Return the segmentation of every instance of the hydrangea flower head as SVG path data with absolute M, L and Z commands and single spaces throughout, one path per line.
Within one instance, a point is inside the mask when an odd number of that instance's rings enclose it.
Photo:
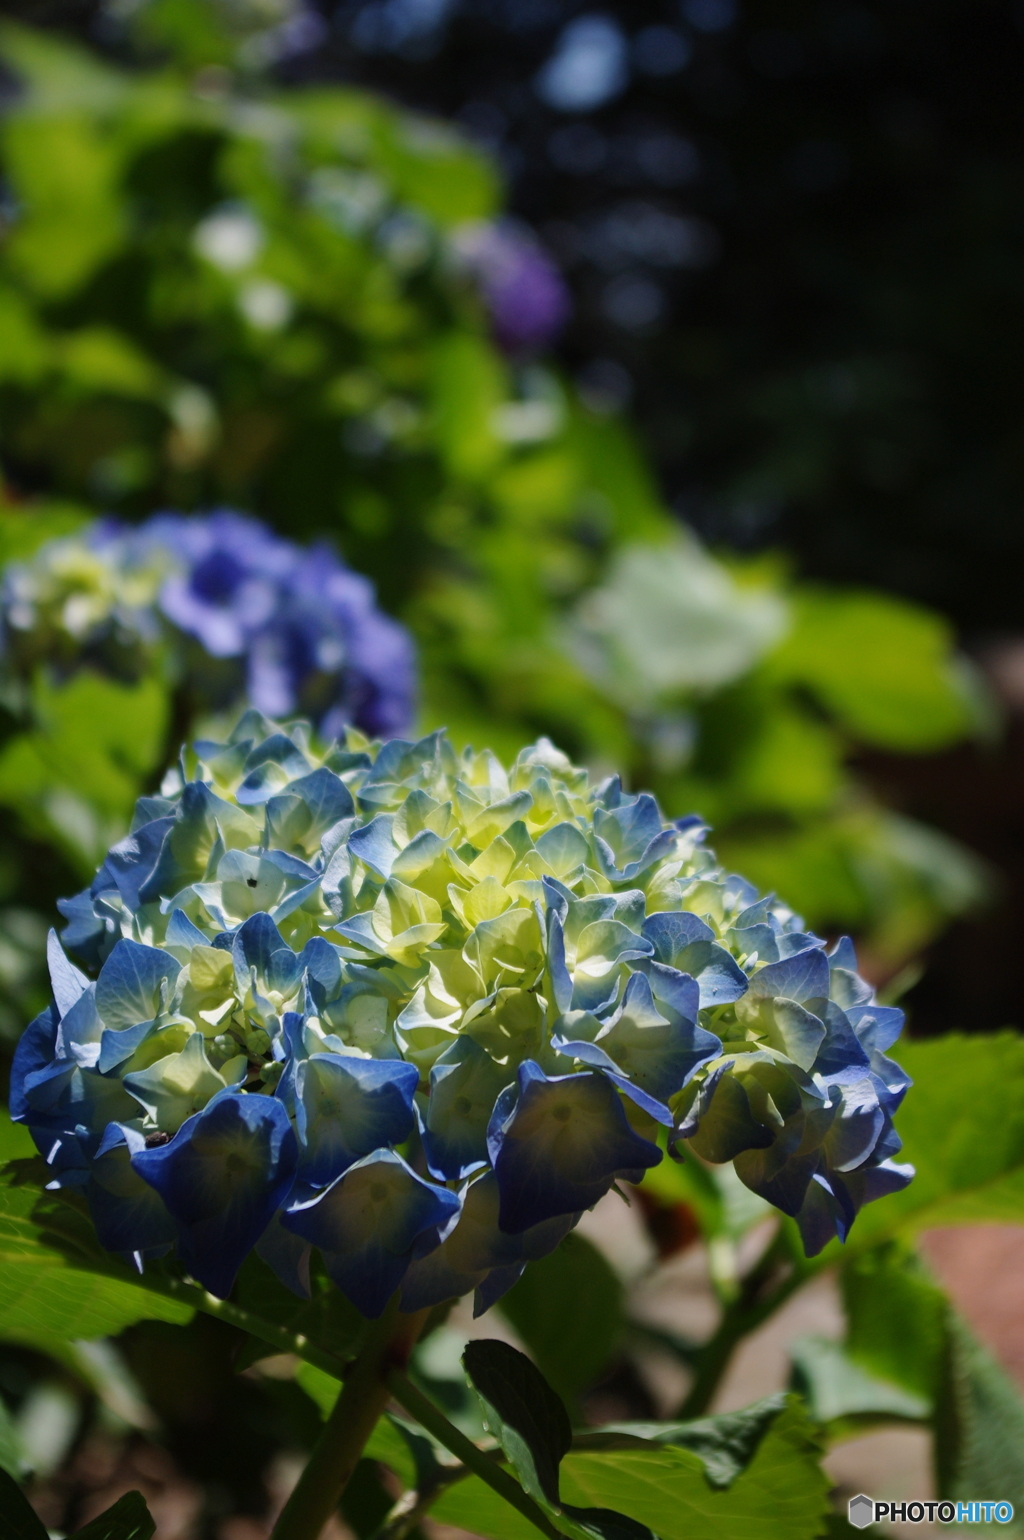
M 330 738 L 351 723 L 374 735 L 390 735 L 407 728 L 414 706 L 413 644 L 405 630 L 378 609 L 370 582 L 344 566 L 328 547 L 303 548 L 279 537 L 259 521 L 224 509 L 206 516 L 157 515 L 136 528 L 102 520 L 82 534 L 47 543 L 30 560 L 8 564 L 0 590 L 3 648 L 8 668 L 25 677 L 41 663 L 65 673 L 87 664 L 120 679 L 138 679 L 154 647 L 168 646 L 172 672 L 181 677 L 201 708 L 225 709 L 246 698 L 271 716 L 303 712 Z
M 313 1246 L 333 1280 L 366 1315 L 377 1315 L 397 1288 L 410 1311 L 474 1290 L 485 1309 L 619 1180 L 636 1181 L 681 1141 L 707 1161 L 731 1161 L 747 1186 L 796 1219 L 810 1254 L 848 1231 L 861 1204 L 909 1181 L 891 1119 L 910 1082 L 885 1053 L 901 1029 L 901 1012 L 877 1005 L 846 940 L 830 950 L 781 905 L 717 866 L 698 818 L 666 822 L 651 796 L 626 794 L 616 777 L 594 785 L 545 739 L 523 752 L 507 772 L 490 752 L 457 754 L 444 735 L 374 743 L 351 730 L 320 753 L 303 723 L 285 730 L 250 710 L 225 742 L 197 742 L 155 797 L 141 799 L 131 833 L 112 851 L 88 890 L 61 904 L 68 925 L 50 944 L 54 1002 L 23 1035 L 12 1078 L 12 1115 L 27 1124 L 60 1183 L 84 1188 L 102 1243 L 139 1261 L 174 1247 L 189 1273 L 223 1296 L 253 1247 L 300 1294 L 307 1286 Z

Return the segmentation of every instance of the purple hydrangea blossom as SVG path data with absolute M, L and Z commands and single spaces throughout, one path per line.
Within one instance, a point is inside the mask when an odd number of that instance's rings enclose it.
M 140 536 L 183 551 L 187 563 L 165 581 L 157 602 L 168 619 L 215 657 L 245 657 L 247 699 L 270 718 L 303 711 L 313 716 L 326 734 L 334 736 L 349 722 L 376 736 L 391 736 L 407 727 L 413 713 L 413 647 L 407 632 L 377 608 L 372 583 L 344 566 L 324 543 L 306 550 L 278 537 L 257 521 L 224 509 L 201 519 L 162 514 L 143 527 Z
M 490 314 L 496 340 L 509 353 L 536 352 L 550 343 L 565 324 L 571 309 L 568 290 L 554 262 L 529 232 L 510 221 L 474 224 L 461 230 L 456 242 L 458 254 L 478 284 Z

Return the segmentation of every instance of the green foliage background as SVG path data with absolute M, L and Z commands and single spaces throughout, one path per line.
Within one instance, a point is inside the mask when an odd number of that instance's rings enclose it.
M 848 768 L 858 746 L 923 754 L 985 729 L 986 708 L 941 619 L 901 600 L 798 582 L 783 561 L 708 555 L 666 510 L 626 423 L 587 408 L 551 366 L 502 356 L 452 250 L 459 227 L 501 210 L 495 170 L 449 130 L 350 89 L 280 90 L 239 68 L 238 42 L 206 0 L 162 0 L 140 11 L 140 61 L 128 70 L 50 35 L 5 26 L 0 54 L 20 86 L 0 123 L 0 455 L 8 484 L 0 511 L 0 563 L 21 557 L 102 510 L 137 519 L 162 506 L 202 508 L 226 501 L 260 514 L 293 539 L 328 533 L 416 635 L 422 658 L 422 721 L 508 756 L 541 732 L 578 757 L 654 789 L 671 815 L 697 809 L 716 826 L 715 845 L 731 865 L 801 909 L 814 927 L 857 930 L 879 972 L 893 973 L 986 886 L 980 866 L 941 836 L 880 806 Z M 623 1509 L 662 1535 L 816 1536 L 828 1522 L 820 1444 L 894 1421 L 932 1429 L 941 1492 L 1020 1491 L 1019 1459 L 1004 1432 L 1024 1425 L 1015 1388 L 969 1336 L 913 1253 L 913 1236 L 926 1224 L 1024 1221 L 1020 1041 L 1011 1035 L 910 1044 L 905 1056 L 917 1084 L 899 1124 L 920 1176 L 907 1192 L 866 1211 L 841 1262 L 847 1339 L 794 1351 L 794 1399 L 758 1413 L 760 1432 L 723 1478 L 720 1460 L 738 1431 L 702 1414 L 734 1347 L 823 1267 L 840 1263 L 838 1246 L 809 1266 L 785 1224 L 760 1262 L 743 1271 L 743 1245 L 765 1208 L 721 1174 L 665 1162 L 644 1183 L 644 1203 L 663 1216 L 683 1214 L 707 1242 L 722 1322 L 709 1343 L 657 1339 L 696 1375 L 680 1422 L 578 1439 L 562 1461 L 563 1503 Z M 54 898 L 80 884 L 126 824 L 135 795 L 158 778 L 179 725 L 159 676 L 128 688 L 83 672 L 61 687 L 41 671 L 25 700 L 6 695 L 0 742 L 0 1030 L 12 1038 L 42 998 L 38 950 Z M 0 1123 L 0 1337 L 42 1373 L 60 1372 L 86 1402 L 124 1408 L 115 1374 L 86 1348 L 119 1332 L 146 1397 L 170 1405 L 167 1332 L 185 1364 L 211 1356 L 200 1300 L 169 1271 L 140 1278 L 98 1249 L 76 1205 L 48 1192 L 24 1132 Z M 504 1314 L 573 1414 L 602 1372 L 653 1344 L 618 1277 L 586 1241 L 575 1237 L 509 1293 Z M 274 1404 L 291 1436 L 310 1442 L 353 1347 L 352 1325 L 322 1296 L 302 1315 L 255 1263 L 220 1322 L 239 1367 L 285 1347 L 304 1361 Z M 402 1428 L 383 1421 L 368 1452 L 446 1521 L 501 1540 L 532 1532 L 475 1477 L 429 1489 Z M 461 1370 L 443 1371 L 443 1326 L 418 1360 L 417 1379 L 472 1433 L 484 1430 Z M 247 221 L 248 255 L 210 260 L 210 220 Z M 369 1460 L 345 1515 L 362 1538 L 382 1489 Z M 17 1433 L 0 1397 L 0 1466 L 22 1475 Z M 232 1443 L 238 1488 L 259 1474 Z M 256 1421 L 278 1394 L 265 1384 Z
M 984 890 L 981 868 L 942 836 L 885 812 L 845 768 L 857 745 L 924 753 L 978 730 L 980 705 L 941 620 L 901 600 L 795 584 L 781 563 L 715 562 L 679 534 L 623 420 L 593 413 L 545 363 L 505 359 L 493 344 L 480 300 L 457 268 L 452 236 L 501 209 L 495 170 L 451 131 L 356 91 L 322 86 L 282 91 L 237 69 L 239 43 L 214 5 L 165 0 L 139 12 L 144 68 L 120 68 L 55 37 L 7 25 L 0 50 L 18 85 L 0 127 L 0 163 L 8 196 L 0 232 L 0 456 L 12 488 L 0 524 L 0 555 L 19 554 L 92 508 L 135 518 L 162 506 L 249 508 L 299 540 L 328 532 L 415 634 L 422 654 L 422 722 L 507 754 L 544 732 L 575 756 L 654 789 L 672 815 L 697 810 L 715 824 L 722 856 L 761 885 L 779 891 L 816 926 L 858 930 L 890 973 Z M 87 876 L 170 747 L 158 694 L 79 678 L 64 692 L 38 680 L 29 723 L 11 720 L 0 756 L 0 799 L 27 832 Z M 248 245 L 217 255 L 209 230 L 226 216 L 249 231 Z M 702 666 L 699 637 L 721 632 L 732 663 Z M 776 624 L 744 636 L 744 603 L 773 606 Z

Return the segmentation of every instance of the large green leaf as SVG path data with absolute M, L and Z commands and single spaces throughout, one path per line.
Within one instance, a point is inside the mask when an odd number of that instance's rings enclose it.
M 769 585 L 737 584 L 727 568 L 708 554 L 697 541 L 679 532 L 662 544 L 632 544 L 622 547 L 613 558 L 605 585 L 585 596 L 569 625 L 568 642 L 590 676 L 605 687 L 612 698 L 643 708 L 660 699 L 712 692 L 748 673 L 753 665 L 786 632 L 789 619 L 785 599 Z
M 85 670 L 61 686 L 38 677 L 33 688 L 33 709 L 38 726 L 8 739 L 0 753 L 0 802 L 16 811 L 31 832 L 60 845 L 85 873 L 92 873 L 112 843 L 124 833 L 144 779 L 155 768 L 164 743 L 168 707 L 166 685 L 154 675 L 127 686 Z
M 572 1410 L 580 1392 L 593 1383 L 611 1356 L 622 1327 L 622 1285 L 604 1257 L 584 1238 L 571 1234 L 546 1258 L 529 1264 L 522 1278 L 502 1300 L 501 1307 L 547 1380 Z
M 18 1159 L 31 1159 L 36 1153 L 35 1144 L 27 1128 L 13 1122 L 5 1109 L 0 1106 L 0 1180 L 2 1180 L 2 1169 L 8 1162 Z
M 568 1453 L 561 1464 L 563 1501 L 578 1507 L 610 1507 L 649 1527 L 662 1540 L 814 1540 L 826 1520 L 828 1481 L 818 1465 L 820 1450 L 817 1436 L 805 1412 L 794 1399 L 771 1425 L 746 1470 L 724 1491 L 711 1487 L 699 1456 L 687 1450 L 662 1446 Z M 433 1519 L 461 1527 L 488 1540 L 535 1540 L 536 1532 L 475 1477 L 449 1489 L 430 1510 Z
M 47 1351 L 53 1339 L 87 1339 L 113 1335 L 139 1320 L 159 1320 L 183 1325 L 194 1315 L 192 1308 L 151 1290 L 50 1261 L 50 1256 L 14 1255 L 0 1248 L 0 1336 Z
M 541 1506 L 558 1529 L 571 1540 L 657 1540 L 644 1523 L 634 1516 L 602 1502 L 573 1503 L 560 1490 L 559 1465 L 572 1443 L 571 1427 L 564 1405 L 535 1366 L 524 1354 L 497 1339 L 468 1342 L 462 1361 L 482 1405 L 485 1426 L 495 1436 L 524 1488 Z
M 478 1477 L 470 1477 L 447 1490 L 431 1508 L 430 1517 L 441 1525 L 450 1525 L 486 1540 L 537 1540 L 539 1531 L 528 1519 L 508 1504 Z
M 927 751 L 957 740 L 971 724 L 971 709 L 951 661 L 951 633 L 945 620 L 906 601 L 882 594 L 808 590 L 801 592 L 794 602 L 794 626 L 772 660 L 773 671 L 811 688 L 844 725 L 864 741 L 895 750 Z
M 989 1352 L 975 1340 L 951 1309 L 947 1316 L 948 1348 L 945 1376 L 936 1433 L 936 1464 L 940 1496 L 966 1501 L 984 1498 L 1012 1502 L 1018 1515 L 1024 1515 L 1024 1405 L 1019 1390 Z M 1001 1532 L 1020 1534 L 1019 1520 L 1014 1530 Z
M 0 490 L 0 566 L 10 561 L 29 557 L 46 541 L 70 534 L 82 528 L 87 521 L 86 511 L 72 504 L 57 503 L 35 504 L 30 510 L 22 506 L 8 506 L 4 504 L 2 490 Z M 2 307 L 4 302 L 0 299 L 0 314 L 6 323 L 7 317 Z M 4 354 L 0 351 L 0 369 Z M 5 338 L 1 348 L 8 346 Z
M 700 1457 L 708 1482 L 716 1489 L 726 1489 L 751 1462 L 764 1436 L 788 1404 L 786 1394 L 777 1393 L 738 1411 L 688 1421 L 651 1423 L 637 1422 L 610 1425 L 574 1436 L 573 1449 L 584 1452 L 605 1449 L 635 1448 L 638 1442 L 684 1448 Z
M 840 1343 L 817 1337 L 805 1337 L 792 1344 L 789 1351 L 794 1367 L 794 1386 L 803 1396 L 813 1417 L 827 1428 L 831 1438 L 847 1436 L 875 1423 L 890 1421 L 923 1421 L 929 1416 L 931 1402 L 871 1374 L 854 1361 Z
M 504 456 L 505 448 L 494 432 L 494 414 L 508 391 L 501 364 L 490 349 L 471 337 L 452 335 L 436 346 L 432 381 L 436 430 L 439 448 L 453 477 L 472 481 L 491 472 Z
M 840 1275 L 847 1325 L 846 1351 L 861 1368 L 929 1404 L 937 1400 L 946 1333 L 947 1298 L 929 1276 L 915 1254 L 897 1242 L 885 1244 L 850 1259 Z
M 0 1170 L 0 1336 L 47 1351 L 67 1341 L 115 1335 L 133 1322 L 149 1318 L 184 1325 L 195 1313 L 190 1306 L 146 1287 L 143 1277 L 135 1283 L 125 1267 L 123 1277 L 116 1276 L 118 1261 L 100 1252 L 87 1219 L 55 1197 L 42 1193 L 37 1185 L 24 1179 L 23 1161 Z M 114 1277 L 95 1268 L 110 1268 Z

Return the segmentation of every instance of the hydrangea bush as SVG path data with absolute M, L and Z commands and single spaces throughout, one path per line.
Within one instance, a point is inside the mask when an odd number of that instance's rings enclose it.
M 409 633 L 377 608 L 372 583 L 346 567 L 326 544 L 304 549 L 274 534 L 265 524 L 226 509 L 203 517 L 161 513 L 136 527 L 102 519 L 78 533 L 47 542 L 28 559 L 7 564 L 0 585 L 0 643 L 7 678 L 28 679 L 41 664 L 66 676 L 85 665 L 131 683 L 142 677 L 158 648 L 166 653 L 169 674 L 198 709 L 225 709 L 247 699 L 272 716 L 304 711 L 329 738 L 351 723 L 374 735 L 391 735 L 408 727 L 414 706 L 415 657 Z
M 732 1161 L 743 1183 L 797 1221 L 809 1255 L 847 1232 L 862 1204 L 909 1182 L 891 1119 L 910 1081 L 884 1053 L 900 1032 L 903 1014 L 876 1002 L 845 939 L 830 950 L 779 902 L 717 866 L 697 817 L 666 822 L 651 795 L 627 795 L 616 777 L 596 785 L 543 738 L 505 770 L 490 752 L 457 754 L 444 734 L 375 744 L 352 730 L 321 753 L 303 724 L 284 729 L 249 710 L 225 742 L 196 742 L 154 797 L 140 799 L 131 833 L 113 849 L 88 890 L 61 904 L 68 925 L 49 945 L 54 1000 L 21 1038 L 12 1079 L 12 1115 L 29 1127 L 58 1185 L 83 1188 L 102 1244 L 143 1264 L 173 1248 L 189 1273 L 222 1298 L 253 1247 L 296 1293 L 307 1293 L 312 1246 L 337 1285 L 366 1316 L 378 1316 L 397 1289 L 408 1312 L 475 1290 L 478 1311 L 490 1305 L 620 1180 L 631 1181 L 687 1145 L 709 1162 Z

